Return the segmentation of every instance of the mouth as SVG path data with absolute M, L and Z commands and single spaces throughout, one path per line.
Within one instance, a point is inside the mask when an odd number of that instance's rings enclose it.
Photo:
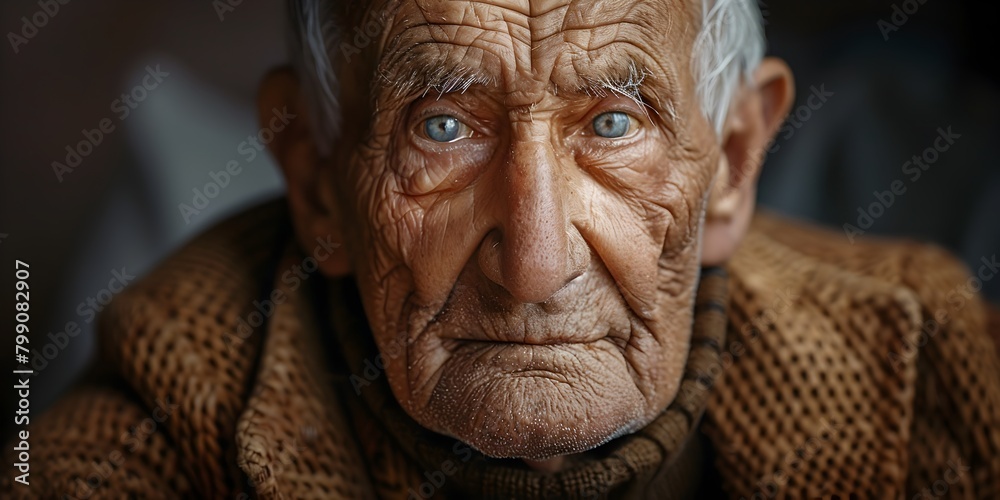
M 504 374 L 508 376 L 522 377 L 539 376 L 568 383 L 567 374 L 581 369 L 581 359 L 596 356 L 617 355 L 618 347 L 606 337 L 589 342 L 572 342 L 537 344 L 518 342 L 508 342 L 452 339 L 448 341 L 447 347 L 455 358 L 470 361 L 474 366 L 495 370 L 494 374 Z
M 562 379 L 583 357 L 613 355 L 617 357 L 624 356 L 625 340 L 617 341 L 609 336 L 602 336 L 593 340 L 565 339 L 550 337 L 540 342 L 464 339 L 442 339 L 442 347 L 455 359 L 476 359 L 475 364 L 481 366 L 491 366 L 510 376 L 532 376 L 539 375 L 550 378 Z
M 547 329 L 540 330 L 523 328 L 509 330 L 479 330 L 456 332 L 446 332 L 441 335 L 442 342 L 446 345 L 475 344 L 497 346 L 549 347 L 560 346 L 585 346 L 606 340 L 623 348 L 627 344 L 628 333 L 619 331 L 613 328 L 597 329 L 589 330 L 597 333 L 574 333 L 554 331 Z
M 586 336 L 558 334 L 531 334 L 521 335 L 515 332 L 508 332 L 496 334 L 450 336 L 445 334 L 442 338 L 445 342 L 464 343 L 477 343 L 497 345 L 550 346 L 590 344 L 608 338 L 608 334 Z

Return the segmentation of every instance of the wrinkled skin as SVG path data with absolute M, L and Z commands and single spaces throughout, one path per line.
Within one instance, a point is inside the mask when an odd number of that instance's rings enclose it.
M 392 390 L 407 412 L 425 427 L 459 438 L 491 456 L 541 458 L 582 451 L 649 423 L 676 395 L 688 349 L 693 293 L 699 266 L 700 223 L 719 154 L 709 124 L 698 111 L 688 65 L 694 33 L 681 33 L 691 14 L 679 2 L 493 2 L 416 1 L 403 3 L 388 24 L 382 70 L 394 74 L 380 81 L 374 95 L 379 105 L 370 136 L 350 162 L 341 196 L 354 199 L 352 219 L 371 221 L 347 238 L 373 253 L 354 260 L 356 271 L 377 343 L 385 353 L 393 341 L 406 346 L 405 354 L 386 361 Z M 475 68 L 496 82 L 460 93 L 399 96 L 400 53 L 420 44 L 416 65 Z M 581 91 L 591 80 L 621 75 L 615 66 L 629 58 L 652 74 L 642 86 L 649 109 L 624 96 L 595 97 Z M 470 138 L 442 144 L 427 137 L 421 121 L 436 115 L 452 115 L 473 129 Z M 604 111 L 625 111 L 635 122 L 627 137 L 607 140 L 593 133 L 591 120 Z
M 343 130 L 330 159 L 319 158 L 305 131 L 292 130 L 272 148 L 286 174 L 295 229 L 304 242 L 324 233 L 337 233 L 347 249 L 343 265 L 327 262 L 326 275 L 353 273 L 393 392 L 405 411 L 426 428 L 458 438 L 490 456 L 540 460 L 584 451 L 646 425 L 676 397 L 688 352 L 699 267 L 727 259 L 749 223 L 758 159 L 744 150 L 765 146 L 791 103 L 790 76 L 785 65 L 770 72 L 778 90 L 763 98 L 741 98 L 724 138 L 717 137 L 699 106 L 691 70 L 692 46 L 700 25 L 700 0 L 548 1 L 480 1 L 405 0 L 375 3 L 386 25 L 379 41 L 341 69 Z M 277 76 L 262 91 L 261 112 L 288 100 L 300 103 L 292 76 Z M 429 118 L 444 115 L 461 121 L 456 139 L 439 143 L 426 125 Z M 595 118 L 611 112 L 627 115 L 627 133 L 603 138 L 595 128 Z M 642 86 L 608 91 L 601 83 L 628 81 Z M 471 77 L 465 91 L 447 76 Z M 728 175 L 747 188 L 726 190 Z

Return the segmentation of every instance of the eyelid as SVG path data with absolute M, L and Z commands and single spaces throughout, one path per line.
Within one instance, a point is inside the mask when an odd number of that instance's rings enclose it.
M 429 141 L 437 145 L 452 144 L 458 143 L 459 141 L 488 135 L 482 131 L 482 126 L 474 119 L 470 119 L 469 115 L 456 106 L 439 105 L 435 103 L 418 110 L 411 119 L 410 130 L 418 137 L 424 140 Z M 437 141 L 427 136 L 424 126 L 427 120 L 438 116 L 450 116 L 458 120 L 463 131 L 456 139 L 446 142 Z
M 429 118 L 441 115 L 449 115 L 456 118 L 465 125 L 471 128 L 476 135 L 488 136 L 494 125 L 490 119 L 474 115 L 466 110 L 461 104 L 450 99 L 446 95 L 442 97 L 430 96 L 418 99 L 411 104 L 411 119 L 413 125 L 419 125 Z

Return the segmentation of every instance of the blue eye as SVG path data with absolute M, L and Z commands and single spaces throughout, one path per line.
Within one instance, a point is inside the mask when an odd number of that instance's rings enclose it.
M 425 120 L 424 127 L 426 135 L 432 140 L 445 143 L 454 141 L 463 136 L 462 132 L 465 127 L 463 123 L 455 117 L 448 115 L 438 115 Z
M 621 112 L 607 112 L 601 114 L 594 118 L 592 124 L 594 131 L 598 136 L 608 138 L 619 138 L 624 136 L 629 132 L 630 126 L 630 120 L 628 114 Z

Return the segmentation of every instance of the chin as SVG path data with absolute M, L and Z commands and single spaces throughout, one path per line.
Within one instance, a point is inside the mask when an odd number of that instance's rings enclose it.
M 586 451 L 645 426 L 663 408 L 654 408 L 637 386 L 621 349 L 608 339 L 589 343 L 549 345 L 535 345 L 489 342 L 463 342 L 455 346 L 440 371 L 440 376 L 420 417 L 421 424 L 435 431 L 457 438 L 490 457 L 538 460 Z

